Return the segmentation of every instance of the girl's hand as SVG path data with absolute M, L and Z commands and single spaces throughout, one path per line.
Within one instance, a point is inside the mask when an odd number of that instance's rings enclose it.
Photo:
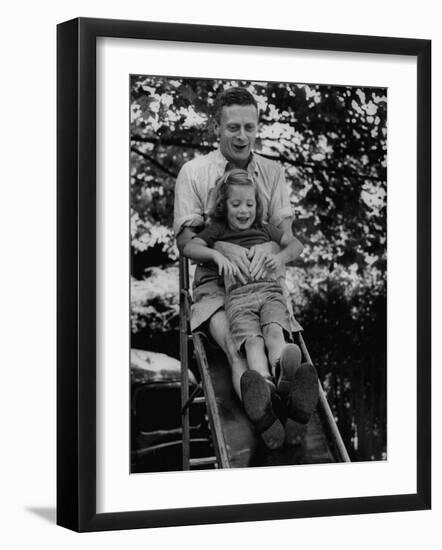
M 218 267 L 218 274 L 224 276 L 236 277 L 238 274 L 238 268 L 231 262 L 220 253 L 214 250 L 214 261 Z
M 281 257 L 277 254 L 268 254 L 264 262 L 264 265 L 269 269 L 273 271 L 276 271 L 284 267 L 284 263 L 281 259 Z

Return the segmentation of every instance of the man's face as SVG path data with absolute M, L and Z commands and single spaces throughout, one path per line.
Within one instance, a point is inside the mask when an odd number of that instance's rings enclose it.
M 256 139 L 258 127 L 258 115 L 257 110 L 254 105 L 232 105 L 223 107 L 221 113 L 220 122 L 215 124 L 215 132 L 220 141 L 220 149 L 225 158 L 234 166 L 240 168 L 244 168 L 247 164 Z

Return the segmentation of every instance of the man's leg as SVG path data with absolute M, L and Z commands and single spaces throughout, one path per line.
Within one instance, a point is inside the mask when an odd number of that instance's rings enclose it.
M 235 346 L 231 337 L 226 314 L 224 309 L 220 309 L 209 319 L 209 330 L 212 337 L 225 353 L 231 369 L 232 381 L 235 391 L 241 400 L 241 392 L 240 381 L 242 374 L 248 370 L 246 360 L 240 355 Z

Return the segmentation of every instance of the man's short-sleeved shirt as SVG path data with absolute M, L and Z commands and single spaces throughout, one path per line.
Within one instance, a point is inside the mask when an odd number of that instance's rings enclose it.
M 208 218 L 208 214 L 213 203 L 213 192 L 218 179 L 223 175 L 228 167 L 228 162 L 218 149 L 208 154 L 197 157 L 188 162 L 181 168 L 176 181 L 174 211 L 174 231 L 177 236 L 184 227 L 200 227 L 206 224 Z M 248 172 L 256 182 L 262 197 L 264 211 L 263 220 L 277 226 L 285 219 L 293 216 L 287 187 L 282 166 L 278 163 L 253 153 L 247 168 Z

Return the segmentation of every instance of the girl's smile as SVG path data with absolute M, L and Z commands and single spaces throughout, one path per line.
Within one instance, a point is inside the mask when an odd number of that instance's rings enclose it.
M 235 231 L 242 231 L 250 228 L 254 223 L 256 215 L 256 205 L 255 190 L 253 186 L 233 185 L 229 185 L 227 200 L 227 221 L 230 228 Z

